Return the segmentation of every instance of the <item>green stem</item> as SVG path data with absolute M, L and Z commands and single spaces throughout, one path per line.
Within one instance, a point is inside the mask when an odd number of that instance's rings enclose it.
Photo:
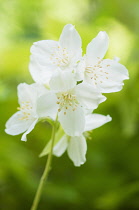
M 52 159 L 52 155 L 54 143 L 56 130 L 57 118 L 57 116 L 55 122 L 56 123 L 54 123 L 52 131 L 52 136 L 51 140 L 52 140 L 50 153 L 49 153 L 45 168 L 41 178 L 40 181 L 38 188 L 36 192 L 34 200 L 32 205 L 31 210 L 36 210 L 38 206 L 42 192 L 44 183 L 45 183 L 45 181 L 47 178 L 50 170 Z

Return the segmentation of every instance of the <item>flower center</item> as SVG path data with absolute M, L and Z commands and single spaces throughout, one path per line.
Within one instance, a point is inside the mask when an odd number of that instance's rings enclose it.
M 72 111 L 75 111 L 78 105 L 78 102 L 76 98 L 76 95 L 73 94 L 69 92 L 65 92 L 57 94 L 57 100 L 58 98 L 57 104 L 59 104 L 59 110 L 58 108 L 59 113 L 63 108 L 65 110 L 64 113 L 65 115 L 66 113 L 66 111 L 67 109 L 72 108 Z
M 30 117 L 32 109 L 31 103 L 28 101 L 24 101 L 26 102 L 22 102 L 20 107 L 17 107 L 17 111 L 18 110 L 22 112 L 18 115 L 20 116 L 19 120 L 28 120 Z
M 102 63 L 103 59 L 100 59 L 98 56 L 98 62 L 93 66 L 91 65 L 86 67 L 85 72 L 90 79 L 94 81 L 92 82 L 96 85 L 99 83 L 103 83 L 103 79 L 108 79 L 108 75 L 109 73 L 104 70 L 104 67 L 102 67 Z M 106 68 L 111 65 L 107 64 L 105 68 Z
M 58 66 L 63 67 L 67 66 L 69 63 L 69 55 L 66 49 L 67 48 L 63 48 L 59 46 L 57 47 L 56 48 L 53 53 L 52 53 L 50 58 L 53 64 Z

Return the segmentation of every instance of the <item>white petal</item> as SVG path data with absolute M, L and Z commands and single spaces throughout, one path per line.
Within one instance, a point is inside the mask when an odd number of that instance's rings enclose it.
M 49 90 L 43 85 L 35 83 L 34 83 L 29 86 L 31 86 L 33 90 L 32 91 L 33 93 L 36 92 L 36 98 L 37 98 L 44 94 L 48 93 Z
M 92 110 L 97 108 L 99 104 L 106 100 L 106 97 L 101 94 L 101 93 L 96 90 L 90 85 L 86 83 L 79 83 L 81 84 L 77 85 L 75 89 L 76 91 L 77 100 L 79 101 L 82 106 L 84 106 L 89 109 L 93 109 Z
M 66 91 L 73 88 L 76 84 L 75 77 L 74 79 L 74 74 L 72 72 L 68 71 L 58 71 L 57 73 L 53 75 L 50 81 L 50 86 L 51 90 L 58 92 L 65 91 Z
M 34 128 L 38 120 L 37 118 L 30 126 L 27 131 L 23 134 L 21 140 L 23 141 L 27 141 L 26 135 L 30 133 Z
M 67 151 L 70 158 L 73 162 L 75 166 L 79 166 L 83 164 L 84 164 L 84 163 L 86 160 L 86 155 L 87 147 L 86 140 L 83 135 L 78 137 L 74 136 L 76 137 L 71 137 L 69 143 Z
M 129 76 L 128 71 L 125 66 L 121 64 L 114 60 L 106 59 L 105 58 L 102 62 L 102 66 L 108 74 L 108 77 L 112 80 L 116 82 L 122 82 L 124 80 L 129 79 Z
M 33 89 L 34 90 L 31 85 L 29 85 L 25 83 L 20 83 L 17 88 L 18 96 L 19 105 L 20 104 L 22 104 L 22 102 L 27 101 L 31 102 L 35 100 L 33 99 L 36 98 L 36 92 L 33 93 Z M 35 93 L 35 97 L 34 95 Z
M 112 120 L 112 119 L 109 115 L 105 116 L 100 114 L 88 114 L 90 115 L 86 115 L 85 118 L 85 130 L 83 131 L 89 131 L 99 127 Z
M 119 62 L 120 60 L 120 58 L 115 56 L 113 59 L 114 61 Z
M 85 109 L 85 115 L 92 114 L 93 110 L 91 109 Z
M 51 58 L 51 54 L 58 48 L 59 44 L 57 41 L 49 40 L 44 40 L 36 42 L 32 45 L 31 50 L 31 52 L 33 56 L 34 56 L 37 61 L 38 62 L 42 65 L 47 66 L 45 65 L 50 64 L 52 63 Z
M 52 75 L 55 71 L 55 69 L 52 65 L 48 64 L 47 67 L 45 67 L 39 64 L 33 56 L 31 56 L 31 60 L 29 66 L 29 70 L 32 77 L 35 82 L 42 84 L 48 84 Z
M 76 81 L 82 81 L 84 78 L 85 64 L 86 66 L 85 62 L 86 61 L 82 58 L 78 64 L 76 68 L 75 75 Z
M 57 102 L 56 104 L 57 99 L 56 95 L 54 93 L 50 92 L 46 94 L 39 97 L 37 103 L 37 113 L 39 117 L 39 118 L 43 118 L 52 117 L 50 118 L 55 119 L 57 113 L 58 107 Z
M 73 25 L 69 24 L 67 24 L 64 28 L 60 37 L 59 42 L 62 47 L 67 49 L 67 50 L 70 54 L 70 56 L 74 58 L 75 56 L 76 58 L 76 59 L 81 56 L 82 51 L 81 49 L 81 45 L 82 45 L 80 36 L 76 30 Z
M 102 93 L 106 93 L 117 92 L 121 90 L 124 84 L 125 83 L 120 82 L 116 82 L 110 79 L 103 79 L 102 83 L 98 84 L 97 86 L 98 90 Z
M 23 104 L 21 103 L 24 102 L 28 101 L 32 103 L 33 108 L 35 108 L 34 106 L 36 105 L 36 101 L 38 97 L 45 93 L 47 93 L 48 90 L 42 85 L 34 83 L 30 85 L 29 85 L 25 83 L 21 83 L 20 85 L 19 83 L 17 90 L 18 88 L 18 96 L 19 104 Z
M 17 135 L 26 131 L 30 126 L 34 120 L 35 119 L 25 120 L 21 120 L 23 114 L 21 113 L 23 112 L 18 111 L 20 112 L 17 112 L 10 118 L 9 119 L 6 123 L 6 127 L 5 132 L 11 135 Z
M 79 136 L 83 133 L 85 124 L 85 119 L 84 112 L 82 108 L 78 106 L 74 112 L 72 109 L 73 108 L 70 108 L 66 110 L 61 110 L 59 114 L 59 120 L 66 134 L 70 136 Z M 66 114 L 63 113 L 66 112 Z
M 108 48 L 109 38 L 106 32 L 102 31 L 100 31 L 96 37 L 88 44 L 87 49 L 86 56 L 87 54 L 87 63 L 90 64 L 95 64 L 98 60 L 98 58 L 102 59 L 104 56 Z
M 68 139 L 67 135 L 64 135 L 54 147 L 53 150 L 53 154 L 58 157 L 59 157 L 66 151 L 68 144 Z

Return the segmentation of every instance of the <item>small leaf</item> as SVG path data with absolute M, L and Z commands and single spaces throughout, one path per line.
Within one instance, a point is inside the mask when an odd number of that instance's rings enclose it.
M 52 140 L 50 140 L 46 145 L 43 150 L 40 154 L 39 157 L 42 157 L 48 154 L 49 154 L 51 147 Z M 57 142 L 61 139 L 64 134 L 64 132 L 61 126 L 60 125 L 59 129 L 56 134 L 55 137 L 54 145 L 56 145 Z

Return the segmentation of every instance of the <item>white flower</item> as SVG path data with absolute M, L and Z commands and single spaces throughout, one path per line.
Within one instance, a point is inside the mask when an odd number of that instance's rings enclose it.
M 48 84 L 50 79 L 57 69 L 60 69 L 66 71 L 71 71 L 76 73 L 76 67 L 82 55 L 81 43 L 81 39 L 78 33 L 75 29 L 73 25 L 69 24 L 64 27 L 64 28 L 60 37 L 59 41 L 48 40 L 44 40 L 36 42 L 35 42 L 31 48 L 31 53 L 32 53 L 31 57 L 31 61 L 29 66 L 30 72 L 35 82 L 39 83 Z
M 80 136 L 82 133 L 84 129 L 85 123 L 85 110 L 88 109 L 93 110 L 97 108 L 100 103 L 106 100 L 106 97 L 102 96 L 101 93 L 93 89 L 90 85 L 83 83 L 76 85 L 76 83 L 74 79 L 74 75 L 69 72 L 68 73 L 64 72 L 56 72 L 58 73 L 54 75 L 50 81 L 50 89 L 55 92 L 57 99 L 54 104 L 58 106 L 58 119 L 62 126 L 65 132 L 66 133 L 71 136 Z M 39 101 L 38 102 L 38 103 L 41 108 L 42 101 L 43 103 L 45 108 L 46 101 L 45 103 L 46 98 L 45 94 L 44 96 L 41 96 Z
M 5 132 L 11 135 L 17 135 L 21 133 L 25 133 L 22 136 L 21 140 L 26 141 L 26 135 L 31 132 L 34 128 L 37 122 L 43 118 L 44 119 L 48 117 L 55 118 L 57 110 L 53 106 L 53 99 L 55 99 L 55 96 L 48 91 L 44 86 L 36 84 L 35 83 L 30 85 L 23 83 L 18 85 L 18 99 L 20 107 L 16 108 L 20 111 L 18 111 L 7 121 L 6 126 Z M 43 102 L 40 108 L 37 103 L 38 98 L 44 93 L 46 97 L 52 99 L 47 104 L 45 111 L 45 113 L 43 109 Z
M 59 157 L 67 150 L 68 155 L 69 157 L 73 162 L 75 166 L 79 166 L 83 164 L 86 160 L 87 145 L 85 137 L 83 135 L 79 136 L 74 136 L 72 137 L 65 134 L 60 140 L 54 147 L 53 150 L 53 154 L 58 157 Z
M 107 33 L 100 31 L 97 36 L 88 44 L 86 54 L 84 58 L 84 81 L 91 84 L 92 86 L 101 92 L 104 93 L 116 92 L 121 90 L 123 85 L 123 80 L 127 79 L 129 78 L 127 69 L 122 64 L 118 63 L 117 59 L 112 60 L 108 59 L 103 59 L 104 56 L 108 48 L 108 44 L 109 40 Z
M 86 140 L 83 134 L 82 134 L 79 136 L 69 136 L 65 134 L 63 134 L 61 130 L 57 136 L 61 136 L 62 133 L 62 136 L 60 139 L 56 140 L 54 146 L 53 150 L 53 154 L 58 157 L 59 157 L 67 150 L 69 158 L 72 160 L 75 166 L 79 166 L 83 164 L 86 160 L 87 145 Z M 85 127 L 83 131 L 84 132 L 92 130 L 97 128 L 101 126 L 110 121 L 111 121 L 111 117 L 109 115 L 105 116 L 98 114 L 89 114 L 85 116 Z M 40 155 L 40 157 L 41 157 L 48 154 L 50 151 L 50 146 L 51 142 L 50 140 Z

